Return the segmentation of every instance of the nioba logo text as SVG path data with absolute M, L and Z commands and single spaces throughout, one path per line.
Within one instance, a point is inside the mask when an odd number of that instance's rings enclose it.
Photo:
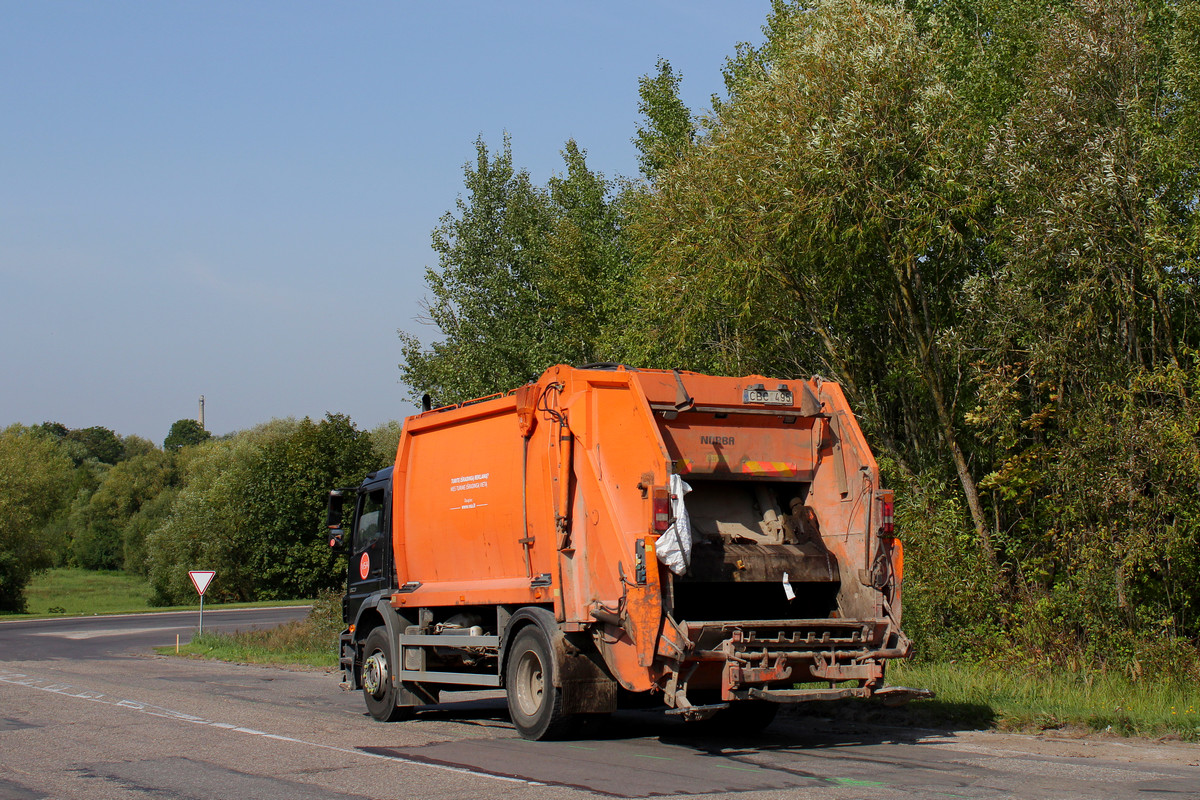
M 731 436 L 707 436 L 701 435 L 700 440 L 701 444 L 724 445 L 733 445 L 735 442 L 735 437 Z

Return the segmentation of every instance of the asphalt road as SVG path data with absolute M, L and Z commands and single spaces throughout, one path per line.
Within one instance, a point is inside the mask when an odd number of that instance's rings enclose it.
M 0 624 L 0 798 L 13 800 L 130 798 L 306 800 L 320 798 L 494 798 L 673 797 L 802 798 L 1200 798 L 1200 746 L 1110 739 L 1091 740 L 843 725 L 813 717 L 782 717 L 760 738 L 704 732 L 652 712 L 621 712 L 568 742 L 532 743 L 517 738 L 498 696 L 462 694 L 406 723 L 380 724 L 366 716 L 359 695 L 341 691 L 333 673 L 282 670 L 149 655 L 149 648 L 190 634 L 196 620 L 171 614 Z M 290 609 L 269 614 L 260 610 L 205 612 L 205 626 L 232 628 L 270 625 L 304 612 Z
M 152 647 L 174 644 L 178 635 L 182 643 L 188 643 L 200 624 L 200 612 L 192 611 L 63 618 L 40 620 L 0 622 L 0 662 L 36 657 L 40 659 L 86 659 L 109 658 L 131 653 L 148 653 Z M 287 621 L 303 618 L 308 612 L 308 606 L 292 606 L 275 608 L 205 609 L 203 617 L 204 626 L 210 631 L 227 632 L 275 627 Z

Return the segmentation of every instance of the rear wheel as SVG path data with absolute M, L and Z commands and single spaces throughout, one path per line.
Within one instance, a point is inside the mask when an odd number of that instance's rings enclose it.
M 381 626 L 371 631 L 364 644 L 364 657 L 361 674 L 361 682 L 365 702 L 370 715 L 378 720 L 388 722 L 410 718 L 414 710 L 409 706 L 397 707 L 396 703 L 398 691 L 394 681 L 394 666 L 393 649 L 385 628 Z
M 562 690 L 555 686 L 555 666 L 550 639 L 538 625 L 529 625 L 518 633 L 509 652 L 505 669 L 507 702 L 511 717 L 520 735 L 526 739 L 539 740 L 560 737 L 569 730 L 574 717 L 562 713 Z

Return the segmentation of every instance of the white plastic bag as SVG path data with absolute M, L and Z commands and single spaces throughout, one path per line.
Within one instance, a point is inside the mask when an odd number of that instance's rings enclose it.
M 669 483 L 673 520 L 672 525 L 657 539 L 656 550 L 658 559 L 677 575 L 685 575 L 690 565 L 690 558 L 692 547 L 692 537 L 689 519 L 685 503 L 685 495 L 693 489 L 676 474 L 671 474 Z

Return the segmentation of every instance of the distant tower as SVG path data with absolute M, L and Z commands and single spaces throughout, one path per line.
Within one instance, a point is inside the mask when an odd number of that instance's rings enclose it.
M 202 394 L 199 399 L 199 405 L 198 422 L 202 430 L 205 429 L 205 399 Z

